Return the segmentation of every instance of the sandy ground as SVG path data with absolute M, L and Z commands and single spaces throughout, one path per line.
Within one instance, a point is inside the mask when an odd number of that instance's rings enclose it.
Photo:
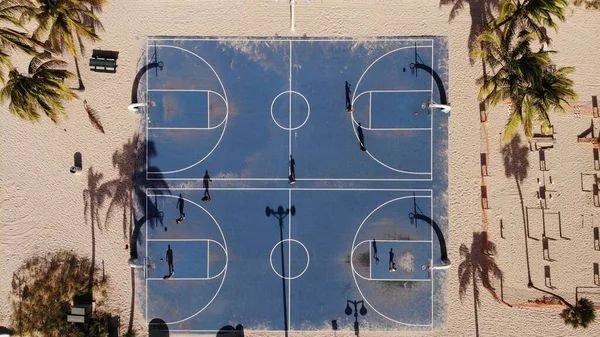
M 481 65 L 469 63 L 467 41 L 471 23 L 470 7 L 466 7 L 452 23 L 448 23 L 449 9 L 432 0 L 404 1 L 313 0 L 310 5 L 298 0 L 296 15 L 296 32 L 289 32 L 289 2 L 266 0 L 241 1 L 191 0 L 120 0 L 109 3 L 100 17 L 106 29 L 100 43 L 86 45 L 89 51 L 95 48 L 120 50 L 118 72 L 112 75 L 91 72 L 82 60 L 82 75 L 86 88 L 80 100 L 69 104 L 69 117 L 56 126 L 44 118 L 40 124 L 24 122 L 9 114 L 5 105 L 0 116 L 1 143 L 0 178 L 0 325 L 9 326 L 10 306 L 6 300 L 11 289 L 12 273 L 31 255 L 69 248 L 81 254 L 91 255 L 92 246 L 90 220 L 84 216 L 84 190 L 88 189 L 88 170 L 103 174 L 102 181 L 118 179 L 120 174 L 112 164 L 112 155 L 132 138 L 138 126 L 137 117 L 127 112 L 132 83 L 147 36 L 306 36 L 311 37 L 448 36 L 450 77 L 449 96 L 453 109 L 449 124 L 449 254 L 454 264 L 447 272 L 446 288 L 447 320 L 439 323 L 439 329 L 425 335 L 448 336 L 471 336 L 476 334 L 476 322 L 481 336 L 535 336 L 600 335 L 600 322 L 585 330 L 573 330 L 562 323 L 557 306 L 517 306 L 542 296 L 541 292 L 528 289 L 523 218 L 515 178 L 505 176 L 499 136 L 507 114 L 505 105 L 490 110 L 488 124 L 480 125 L 475 79 L 481 74 Z M 525 151 L 529 162 L 527 177 L 520 183 L 525 207 L 540 207 L 536 195 L 539 179 L 553 191 L 546 213 L 560 212 L 563 238 L 559 236 L 557 214 L 546 214 L 546 235 L 554 240 L 549 240 L 550 261 L 543 260 L 541 210 L 530 210 L 530 236 L 537 239 L 527 239 L 531 277 L 537 287 L 548 290 L 544 282 L 544 266 L 550 265 L 552 290 L 574 302 L 574 286 L 593 286 L 592 262 L 600 262 L 600 253 L 593 248 L 593 227 L 600 223 L 600 214 L 594 206 L 591 192 L 581 191 L 581 173 L 594 173 L 592 144 L 577 144 L 575 137 L 590 125 L 591 96 L 600 94 L 599 12 L 577 9 L 567 14 L 567 22 L 560 25 L 560 33 L 554 36 L 554 49 L 561 51 L 553 58 L 559 66 L 573 65 L 578 69 L 573 76 L 584 112 L 579 119 L 571 114 L 554 118 L 556 137 L 554 148 L 546 152 L 547 172 L 540 171 L 537 152 Z M 130 318 L 131 277 L 122 222 L 119 216 L 105 220 L 103 215 L 100 227 L 95 233 L 96 259 L 111 278 L 109 310 L 120 315 L 124 333 Z M 472 285 L 468 284 L 465 296 L 460 299 L 457 267 L 460 262 L 459 247 L 463 243 L 470 249 L 474 233 L 486 229 L 498 250 L 495 261 L 504 276 L 502 295 L 513 307 L 501 304 L 480 285 L 480 305 L 475 316 Z M 98 111 L 106 133 L 102 135 L 91 126 L 83 108 L 83 98 Z M 84 172 L 76 178 L 68 172 L 75 152 L 82 152 Z M 488 151 L 490 176 L 481 180 L 480 153 Z M 482 211 L 480 185 L 487 185 L 490 210 Z M 144 324 L 140 307 L 136 304 L 134 326 L 142 332 Z M 309 336 L 333 336 L 333 332 L 318 332 Z M 600 294 L 586 295 L 600 304 Z M 591 177 L 586 175 L 585 188 L 591 189 Z M 28 58 L 16 61 L 24 69 Z M 500 297 L 500 282 L 493 282 Z M 338 332 L 337 336 L 354 335 L 350 332 Z M 503 225 L 503 239 L 500 235 L 500 220 Z M 249 336 L 266 335 L 247 332 Z M 383 335 L 360 333 L 364 336 Z

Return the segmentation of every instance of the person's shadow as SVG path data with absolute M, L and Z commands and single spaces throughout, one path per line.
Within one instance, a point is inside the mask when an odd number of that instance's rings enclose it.
M 351 96 L 351 84 L 349 84 L 346 80 L 345 83 L 345 90 L 346 104 L 346 108 L 349 112 L 350 111 L 352 107 Z
M 177 206 L 179 210 L 180 216 L 180 217 L 184 217 L 185 213 L 184 212 L 184 204 L 185 202 L 183 196 L 182 198 L 182 194 L 180 194 L 177 202 Z
M 217 337 L 243 337 L 245 336 L 244 331 L 242 324 L 238 324 L 235 328 L 233 326 L 229 325 L 222 327 L 218 332 L 216 336 Z

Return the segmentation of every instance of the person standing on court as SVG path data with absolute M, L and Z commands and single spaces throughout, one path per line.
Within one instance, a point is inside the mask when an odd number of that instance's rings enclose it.
M 294 184 L 295 182 L 295 161 L 292 156 L 291 154 L 289 163 L 290 169 L 289 182 L 290 184 Z
M 177 223 L 181 223 L 185 219 L 184 206 L 184 200 L 182 196 L 182 194 L 180 194 L 178 199 L 176 207 L 178 208 L 180 215 L 178 219 L 176 221 Z
M 358 135 L 360 144 L 360 147 L 361 151 L 366 151 L 366 147 L 364 145 L 364 137 L 362 129 L 362 127 L 361 123 L 358 123 L 357 130 Z
M 168 248 L 166 252 L 166 259 L 168 264 L 169 272 L 169 277 L 173 275 L 174 275 L 173 256 L 173 252 L 171 249 L 170 245 L 168 245 Z
M 212 182 L 208 173 L 208 170 L 206 170 L 203 179 L 203 186 L 205 190 L 204 192 L 204 196 L 203 200 L 206 201 L 207 199 L 210 203 L 211 200 L 211 197 L 209 193 L 209 182 Z
M 352 109 L 352 104 L 350 96 L 351 96 L 351 84 L 349 84 L 346 80 L 345 82 L 345 88 L 346 104 L 346 108 L 347 112 L 352 112 L 353 108 Z
M 379 260 L 377 250 L 377 243 L 375 239 L 373 239 L 372 242 L 373 257 L 375 260 L 376 264 L 378 264 Z

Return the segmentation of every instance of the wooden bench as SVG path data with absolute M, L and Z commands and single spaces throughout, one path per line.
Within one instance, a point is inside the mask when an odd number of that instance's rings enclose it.
M 74 315 L 67 315 L 67 322 L 78 323 L 85 323 L 86 321 L 86 316 Z
M 92 71 L 99 72 L 115 73 L 117 67 L 116 60 L 117 62 L 119 52 L 115 51 L 102 50 L 94 49 L 89 64 Z

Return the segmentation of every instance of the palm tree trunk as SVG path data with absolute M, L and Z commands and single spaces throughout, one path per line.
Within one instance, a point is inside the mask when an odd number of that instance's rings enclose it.
M 527 222 L 525 213 L 525 209 L 524 202 L 522 192 L 520 185 L 519 180 L 517 176 L 515 176 L 515 180 L 517 187 L 520 200 L 523 221 L 524 233 L 525 244 L 526 256 L 526 260 L 528 279 L 528 287 L 534 286 L 533 285 L 531 279 L 530 266 L 529 262 L 528 249 Z
M 85 87 L 82 81 L 80 70 L 78 62 L 77 57 L 74 56 L 74 60 L 76 69 L 76 73 L 78 78 L 79 86 L 76 90 L 83 91 L 85 90 Z
M 475 321 L 476 337 L 480 336 L 479 335 L 478 316 L 478 299 L 475 294 L 476 294 L 476 283 L 475 285 L 476 279 L 476 272 L 474 267 L 472 267 L 472 278 L 473 276 L 472 283 L 473 287 L 474 303 L 474 313 Z

